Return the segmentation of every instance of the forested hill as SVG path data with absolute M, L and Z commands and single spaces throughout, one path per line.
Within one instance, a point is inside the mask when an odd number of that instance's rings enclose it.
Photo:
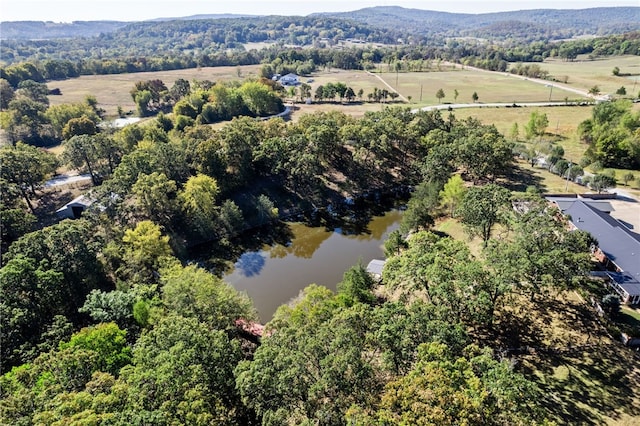
M 609 7 L 575 10 L 542 9 L 480 14 L 449 13 L 389 6 L 379 6 L 349 12 L 312 14 L 306 17 L 295 17 L 275 16 L 264 17 L 240 15 L 198 15 L 186 17 L 162 17 L 151 21 L 139 22 L 95 21 L 82 21 L 67 23 L 39 22 L 35 21 L 1 22 L 0 38 L 4 40 L 69 38 L 74 37 L 88 37 L 117 32 L 125 28 L 132 30 L 152 30 L 149 25 L 161 31 L 165 27 L 175 26 L 175 21 L 207 21 L 212 20 L 237 21 L 239 26 L 246 22 L 253 24 L 247 28 L 254 33 L 259 31 L 261 24 L 274 25 L 276 30 L 285 30 L 292 24 L 298 32 L 306 33 L 307 29 L 319 23 L 328 25 L 323 29 L 328 30 L 337 27 L 348 27 L 348 23 L 358 22 L 362 28 L 368 27 L 368 31 L 361 31 L 359 35 L 384 32 L 387 36 L 401 31 L 404 36 L 463 36 L 489 38 L 545 39 L 550 40 L 568 38 L 583 35 L 600 35 L 622 33 L 640 29 L 640 7 Z
M 18 21 L 16 22 L 0 22 L 0 38 L 4 40 L 11 40 L 32 39 L 30 40 L 97 36 L 102 33 L 108 33 L 113 32 L 128 25 L 128 22 L 112 21 L 85 21 L 63 22 L 25 21 Z
M 514 37 L 531 38 L 531 32 L 545 34 L 550 39 L 565 38 L 584 34 L 601 35 L 633 31 L 640 28 L 640 7 L 607 7 L 575 10 L 541 9 L 479 14 L 470 14 L 450 13 L 390 6 L 378 6 L 350 12 L 320 14 L 326 16 L 350 19 L 374 26 L 388 28 L 402 28 L 415 34 L 424 35 L 445 35 L 487 37 Z M 519 27 L 518 33 L 513 30 Z

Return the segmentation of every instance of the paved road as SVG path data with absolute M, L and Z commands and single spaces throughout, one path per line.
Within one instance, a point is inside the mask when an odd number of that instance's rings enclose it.
M 555 102 L 540 102 L 492 103 L 476 103 L 454 104 L 442 104 L 429 106 L 413 110 L 414 113 L 420 110 L 426 111 L 468 108 L 499 107 L 535 107 L 552 106 L 579 105 L 580 102 L 567 103 L 563 101 L 557 101 Z M 457 67 L 486 73 L 497 74 L 528 81 L 537 84 L 545 85 L 547 87 L 552 87 L 577 94 L 594 101 L 604 101 L 608 100 L 607 95 L 601 95 L 595 96 L 590 94 L 585 90 L 579 89 L 555 82 L 547 80 L 526 77 L 515 74 L 492 71 L 479 68 L 460 65 L 462 64 L 447 63 L 445 64 Z
M 412 112 L 422 111 L 443 110 L 467 108 L 480 108 L 503 107 L 534 107 L 555 106 L 578 105 L 581 103 L 558 101 L 553 102 L 526 102 L 516 103 L 512 102 L 508 103 L 471 103 L 449 104 L 432 105 L 412 110 Z

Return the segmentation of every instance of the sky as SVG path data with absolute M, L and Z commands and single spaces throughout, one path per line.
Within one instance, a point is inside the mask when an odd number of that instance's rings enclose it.
M 220 14 L 225 13 L 259 15 L 306 15 L 316 12 L 329 12 L 350 11 L 373 6 L 401 6 L 407 8 L 463 13 L 477 13 L 531 9 L 578 9 L 596 7 L 629 6 L 640 6 L 640 0 L 539 0 L 535 1 L 499 0 L 353 0 L 265 0 L 258 1 L 209 0 L 0 0 L 0 21 L 17 21 L 28 20 L 62 22 L 98 20 L 137 21 L 156 18 L 189 16 L 199 14 Z

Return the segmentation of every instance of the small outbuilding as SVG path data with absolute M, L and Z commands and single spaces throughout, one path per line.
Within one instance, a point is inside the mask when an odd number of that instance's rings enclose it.
M 85 195 L 81 195 L 65 205 L 56 211 L 56 215 L 61 219 L 76 219 L 80 218 L 83 212 L 89 207 L 90 207 L 94 200 Z
M 380 281 L 382 278 L 382 274 L 384 266 L 387 262 L 384 260 L 374 259 L 369 262 L 366 268 L 366 270 L 375 280 Z

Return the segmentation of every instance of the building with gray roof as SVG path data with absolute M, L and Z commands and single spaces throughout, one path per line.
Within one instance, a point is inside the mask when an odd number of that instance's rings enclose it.
M 601 209 L 602 205 L 598 205 L 590 200 L 574 199 L 572 203 L 563 204 L 561 210 L 568 215 L 573 226 L 578 229 L 588 232 L 598 241 L 597 255 L 607 268 L 606 274 L 610 279 L 612 288 L 619 294 L 623 302 L 629 304 L 640 304 L 640 235 L 632 231 L 622 223 Z

